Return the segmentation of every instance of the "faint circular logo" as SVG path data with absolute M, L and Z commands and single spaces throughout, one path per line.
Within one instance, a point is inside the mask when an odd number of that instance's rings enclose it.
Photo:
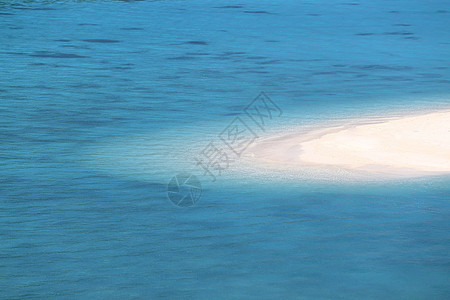
M 182 173 L 173 177 L 169 182 L 167 188 L 167 192 L 169 200 L 176 206 L 185 207 L 189 207 L 194 205 L 199 199 L 201 195 L 202 191 L 200 182 L 196 176 L 191 174 L 186 173 Z

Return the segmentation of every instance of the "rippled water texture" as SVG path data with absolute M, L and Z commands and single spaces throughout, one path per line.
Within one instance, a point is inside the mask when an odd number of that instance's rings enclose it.
M 313 178 L 285 178 L 280 174 L 255 174 L 250 170 L 239 170 L 239 159 L 213 182 L 192 159 L 222 132 L 235 117 L 245 117 L 244 108 L 263 90 L 279 107 L 284 114 L 264 130 L 266 134 L 295 127 L 369 115 L 387 115 L 449 106 L 450 1 L 289 1 L 232 2 L 218 1 L 0 1 L 0 299 L 100 298 L 241 299 L 450 299 L 449 176 L 431 177 L 385 182 L 352 183 L 338 181 L 318 181 Z M 177 207 L 167 198 L 167 185 L 173 176 L 183 172 L 195 174 L 202 186 L 193 207 Z M 263 130 L 252 127 L 260 136 Z

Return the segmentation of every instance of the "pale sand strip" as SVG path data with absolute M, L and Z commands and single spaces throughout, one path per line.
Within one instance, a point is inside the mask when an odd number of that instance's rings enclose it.
M 280 167 L 285 166 L 302 168 L 302 166 L 333 167 L 373 173 L 395 175 L 412 175 L 443 174 L 450 173 L 450 110 L 442 111 L 381 121 L 371 120 L 360 120 L 358 124 L 347 124 L 339 127 L 327 128 L 306 133 L 300 133 L 274 137 L 258 141 L 248 149 L 246 156 Z

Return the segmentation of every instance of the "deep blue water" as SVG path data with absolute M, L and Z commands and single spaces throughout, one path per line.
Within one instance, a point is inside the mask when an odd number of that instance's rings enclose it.
M 450 105 L 450 1 L 261 1 L 230 2 L 220 1 L 0 1 L 0 299 L 97 298 L 238 299 L 450 299 L 450 183 L 448 176 L 371 183 L 323 182 L 305 178 L 288 180 L 244 172 L 228 172 L 212 183 L 189 158 L 208 143 L 263 90 L 284 111 L 273 130 L 298 124 L 308 124 L 331 119 L 444 107 Z M 199 202 L 191 208 L 177 208 L 167 198 L 167 184 L 173 176 L 183 171 L 196 172 L 204 188 Z

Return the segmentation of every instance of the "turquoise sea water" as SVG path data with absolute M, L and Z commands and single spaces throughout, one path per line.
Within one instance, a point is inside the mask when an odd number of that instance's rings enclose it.
M 267 128 L 267 132 L 343 118 L 354 118 L 367 115 L 387 115 L 450 106 L 450 1 L 279 1 L 0 1 L 0 299 L 97 298 L 237 299 L 450 299 L 450 188 L 449 176 L 378 182 L 321 181 L 314 178 L 287 178 L 239 170 L 239 160 L 213 183 L 191 159 L 213 140 L 263 90 L 282 109 L 283 115 Z M 175 206 L 167 199 L 167 182 L 180 171 L 196 174 L 203 185 L 202 196 L 196 205 L 187 209 Z

